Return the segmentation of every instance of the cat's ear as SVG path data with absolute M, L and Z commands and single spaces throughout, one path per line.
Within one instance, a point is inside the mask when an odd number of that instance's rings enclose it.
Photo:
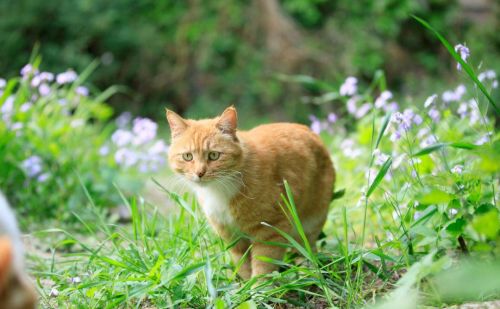
M 166 117 L 169 124 L 172 136 L 172 138 L 174 138 L 181 134 L 187 129 L 188 125 L 184 119 L 176 113 L 170 110 L 166 109 Z
M 9 238 L 5 237 L 0 237 L 0 290 L 1 292 L 8 279 L 11 272 L 11 267 L 13 255 L 13 251 L 12 244 Z
M 231 136 L 236 137 L 237 121 L 237 114 L 236 110 L 234 106 L 229 106 L 231 107 L 226 108 L 224 112 L 222 113 L 217 122 L 217 128 L 219 128 L 222 132 L 223 133 L 233 135 Z

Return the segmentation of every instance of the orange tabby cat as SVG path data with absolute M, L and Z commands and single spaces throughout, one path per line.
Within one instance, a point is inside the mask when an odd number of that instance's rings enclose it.
M 240 276 L 245 279 L 277 270 L 277 265 L 264 262 L 255 257 L 264 256 L 275 259 L 282 259 L 285 249 L 268 243 L 285 241 L 269 227 L 261 223 L 265 222 L 298 238 L 297 233 L 288 220 L 279 205 L 284 188 L 283 180 L 287 180 L 292 189 L 298 213 L 309 241 L 313 247 L 325 222 L 333 190 L 335 172 L 328 152 L 317 135 L 305 126 L 297 124 L 281 123 L 262 125 L 246 132 L 237 130 L 237 113 L 235 107 L 228 107 L 219 118 L 196 120 L 184 119 L 172 111 L 167 110 L 167 117 L 172 133 L 172 141 L 169 153 L 169 164 L 175 172 L 183 176 L 192 187 L 210 223 L 226 242 L 233 242 L 241 233 L 250 236 L 239 241 L 231 250 L 232 259 L 236 264 L 251 246 L 250 252 L 239 270 Z
M 19 231 L 14 216 L 1 192 L 0 193 L 0 308 L 17 309 L 31 309 L 36 307 L 36 293 L 28 277 L 24 272 L 22 245 Z

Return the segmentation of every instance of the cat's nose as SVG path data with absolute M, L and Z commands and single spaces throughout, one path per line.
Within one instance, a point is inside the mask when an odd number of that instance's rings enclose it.
M 202 170 L 203 171 L 198 171 L 197 174 L 199 178 L 203 177 L 205 175 L 206 171 Z

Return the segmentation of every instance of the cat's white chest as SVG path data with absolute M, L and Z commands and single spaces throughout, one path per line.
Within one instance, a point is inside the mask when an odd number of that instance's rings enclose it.
M 198 199 L 206 216 L 219 224 L 226 226 L 234 226 L 235 224 L 234 219 L 230 211 L 230 202 L 237 192 L 236 188 L 232 190 L 226 187 L 222 187 L 215 184 L 211 184 L 202 187 L 198 185 L 195 190 Z

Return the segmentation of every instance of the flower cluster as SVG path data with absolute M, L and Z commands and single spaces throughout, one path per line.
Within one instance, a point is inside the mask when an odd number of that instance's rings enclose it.
M 319 134 L 323 131 L 326 131 L 331 134 L 333 131 L 332 125 L 337 122 L 338 118 L 338 116 L 334 113 L 329 113 L 325 121 L 323 121 L 319 120 L 316 116 L 312 115 L 309 116 L 310 121 L 311 119 L 311 124 L 310 128 L 314 133 Z
M 25 172 L 29 179 L 35 179 L 40 182 L 44 182 L 50 177 L 50 173 L 43 173 L 43 162 L 41 158 L 39 156 L 33 155 L 24 160 L 21 164 L 21 166 Z
M 130 113 L 124 113 L 115 120 L 119 128 L 111 135 L 111 140 L 114 150 L 114 159 L 117 164 L 125 168 L 137 167 L 143 173 L 156 171 L 166 164 L 166 156 L 168 152 L 168 146 L 161 140 L 156 139 L 158 124 L 147 118 L 134 118 L 132 127 L 128 128 L 131 121 L 131 117 Z M 99 151 L 101 155 L 106 155 L 110 153 L 110 147 L 107 145 L 102 147 Z

